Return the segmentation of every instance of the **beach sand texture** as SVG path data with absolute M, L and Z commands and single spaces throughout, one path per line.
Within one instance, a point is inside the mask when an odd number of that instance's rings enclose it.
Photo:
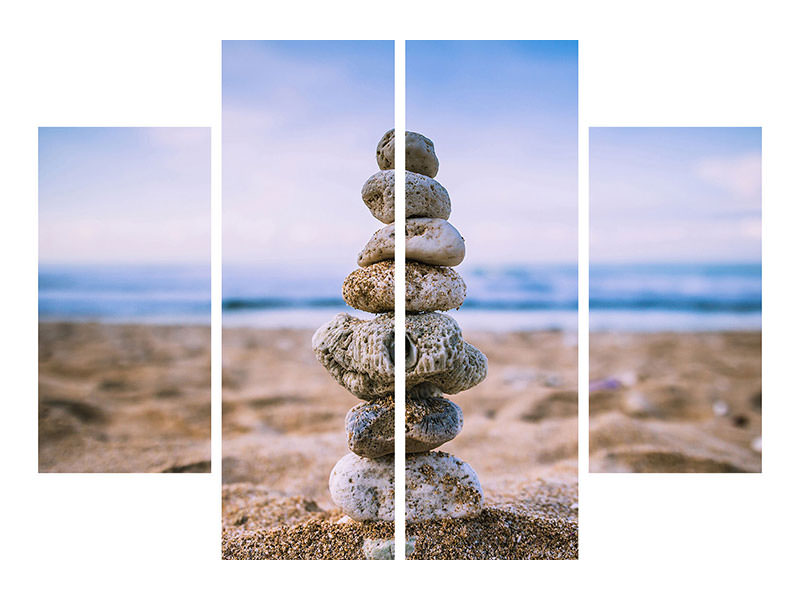
M 309 349 L 312 330 L 223 329 L 223 558 L 343 558 L 364 559 L 364 541 L 391 538 L 392 523 L 355 523 L 334 506 L 326 485 L 332 466 L 348 450 L 342 428 L 346 413 L 357 401 L 330 378 Z M 466 332 L 464 338 L 482 349 L 489 359 L 489 374 L 483 384 L 452 397 L 464 410 L 464 429 L 458 437 L 440 449 L 458 455 L 474 467 L 485 491 L 487 509 L 477 518 L 407 525 L 407 535 L 415 541 L 410 558 L 577 558 L 577 449 L 576 336 L 554 332 L 514 333 Z
M 91 323 L 39 323 L 39 472 L 210 472 L 210 328 L 199 326 L 114 325 Z
M 594 333 L 590 338 L 590 469 L 594 472 L 761 472 L 761 332 L 714 333 Z

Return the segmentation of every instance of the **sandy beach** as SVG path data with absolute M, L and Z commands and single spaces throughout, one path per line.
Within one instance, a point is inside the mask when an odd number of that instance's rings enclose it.
M 332 380 L 310 351 L 311 330 L 223 329 L 223 558 L 365 558 L 364 541 L 391 538 L 392 524 L 352 522 L 333 505 L 327 487 L 331 467 L 348 451 L 343 428 L 345 415 L 357 400 Z M 465 331 L 465 339 L 480 348 L 489 358 L 489 375 L 481 385 L 450 398 L 464 409 L 464 429 L 458 437 L 440 448 L 469 462 L 480 476 L 487 506 L 479 518 L 434 522 L 408 527 L 407 535 L 415 540 L 409 559 L 452 558 L 577 558 L 577 336 L 555 332 L 497 333 Z
M 210 331 L 208 327 L 188 326 L 115 325 L 91 323 L 60 322 L 39 324 L 39 472 L 210 472 Z
M 594 333 L 590 339 L 590 470 L 594 472 L 761 472 L 761 331 L 725 333 Z

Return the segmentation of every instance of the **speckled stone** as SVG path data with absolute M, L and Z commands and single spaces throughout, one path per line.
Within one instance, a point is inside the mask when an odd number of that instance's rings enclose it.
M 463 261 L 465 254 L 465 245 L 463 237 L 447 220 L 435 218 L 420 217 L 407 219 L 405 227 L 405 259 L 438 266 L 456 266 Z M 394 259 L 395 224 L 390 224 L 375 233 L 358 256 L 358 265 L 364 267 L 388 259 Z
M 352 453 L 348 453 L 338 461 L 331 472 L 329 479 L 329 488 L 333 502 L 352 518 L 358 521 L 394 521 L 394 461 L 392 456 L 374 459 L 361 457 Z
M 407 524 L 436 519 L 470 517 L 477 516 L 483 508 L 483 493 L 476 473 L 467 463 L 451 455 L 441 452 L 406 455 L 406 499 L 405 514 Z M 332 470 L 329 480 L 329 487 L 334 503 L 356 521 L 394 521 L 394 458 L 390 456 L 372 459 L 349 453 L 339 460 Z
M 483 492 L 476 473 L 468 463 L 452 455 L 442 452 L 432 452 L 406 456 L 406 523 L 414 523 L 436 519 L 473 517 L 481 513 L 483 506 Z
M 443 311 L 460 308 L 466 297 L 466 283 L 456 271 L 449 267 L 430 265 L 413 261 L 406 261 L 406 311 L 410 313 L 436 311 Z
M 433 142 L 422 134 L 406 131 L 406 170 L 432 177 L 435 177 L 438 172 L 439 162 L 436 156 Z M 377 162 L 380 170 L 395 169 L 395 132 L 393 128 L 385 134 L 378 143 L 377 152 Z
M 446 219 L 450 216 L 451 205 L 449 195 L 444 187 L 434 179 L 423 175 L 407 171 L 405 175 L 406 187 L 406 218 L 425 217 Z M 362 188 L 362 199 L 375 218 L 386 224 L 394 223 L 395 217 L 395 170 L 388 170 L 376 173 L 367 180 Z
M 466 297 L 466 285 L 458 273 L 449 267 L 440 267 L 409 261 L 406 265 L 406 308 L 407 312 L 444 311 L 460 307 Z M 353 271 L 345 280 L 342 289 L 343 299 L 351 306 L 357 309 L 373 313 L 382 313 L 394 310 L 394 260 L 386 260 Z
M 420 399 L 407 398 L 406 403 L 406 428 L 405 443 L 406 453 L 415 453 L 428 451 L 438 447 L 456 437 L 463 427 L 463 415 L 459 406 L 444 398 L 437 397 Z M 345 423 L 349 449 L 359 456 L 373 458 L 394 453 L 394 400 L 389 397 L 373 402 L 363 402 L 355 406 L 348 412 Z

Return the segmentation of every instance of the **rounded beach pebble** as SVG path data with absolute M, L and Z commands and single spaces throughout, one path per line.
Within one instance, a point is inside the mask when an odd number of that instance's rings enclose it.
M 449 195 L 444 187 L 435 180 L 427 176 L 407 171 L 405 175 L 406 211 L 406 217 L 429 217 L 446 219 L 450 216 L 451 206 Z M 367 180 L 362 188 L 362 199 L 375 218 L 386 224 L 394 223 L 395 193 L 394 187 L 395 175 L 394 169 L 376 173 Z
M 465 245 L 463 237 L 448 221 L 439 218 L 417 217 L 406 220 L 405 235 L 406 259 L 437 266 L 456 266 L 463 261 L 465 254 Z M 394 258 L 395 223 L 393 223 L 376 232 L 358 256 L 358 265 L 364 267 L 385 260 Z
M 352 518 L 358 521 L 394 521 L 394 463 L 393 456 L 374 459 L 361 457 L 349 452 L 337 462 L 330 474 L 329 481 L 329 489 L 333 502 Z
M 439 162 L 436 156 L 433 142 L 422 134 L 406 131 L 406 170 L 431 177 L 435 177 L 438 172 Z M 380 170 L 395 169 L 394 159 L 395 155 L 395 132 L 393 128 L 385 134 L 378 143 L 377 152 L 377 162 Z
M 406 399 L 405 449 L 408 454 L 429 451 L 455 438 L 463 427 L 463 414 L 458 406 L 444 397 L 419 399 Z M 394 398 L 388 397 L 374 402 L 362 402 L 354 407 L 348 412 L 345 423 L 349 449 L 359 456 L 373 458 L 394 453 Z
M 470 517 L 479 515 L 483 506 L 483 493 L 476 473 L 467 463 L 451 455 L 440 452 L 412 454 L 406 457 L 406 523 L 412 523 L 436 519 Z M 394 521 L 394 463 L 393 456 L 371 459 L 349 453 L 339 460 L 332 470 L 329 480 L 329 487 L 333 501 L 348 515 L 358 521 Z
M 410 261 L 406 265 L 406 310 L 410 312 L 419 312 L 439 310 L 448 310 L 460 307 L 466 297 L 466 286 L 459 274 L 449 267 L 438 267 Z M 351 306 L 357 309 L 373 313 L 394 311 L 394 260 L 386 260 L 355 270 L 345 279 L 342 289 L 343 298 Z

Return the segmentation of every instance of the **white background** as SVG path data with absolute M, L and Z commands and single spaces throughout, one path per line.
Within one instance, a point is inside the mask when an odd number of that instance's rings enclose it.
M 378 595 L 572 597 L 785 597 L 796 588 L 798 394 L 797 390 L 798 174 L 800 163 L 797 17 L 785 2 L 572 2 L 522 3 L 344 2 L 269 6 L 269 2 L 140 2 L 51 2 L 5 3 L 0 16 L 0 116 L 3 285 L 2 296 L 2 467 L 0 584 L 6 597 L 53 597 L 64 598 L 374 596 Z M 568 562 L 438 563 L 233 562 L 220 560 L 219 377 L 213 378 L 213 475 L 37 475 L 37 198 L 36 194 L 37 126 L 213 126 L 213 215 L 219 215 L 220 39 L 578 39 L 580 56 L 581 231 L 587 234 L 587 127 L 606 125 L 763 125 L 764 187 L 764 376 L 763 475 L 588 475 L 587 470 L 587 397 L 581 396 L 580 560 Z M 582 392 L 586 392 L 587 345 L 582 345 Z M 215 233 L 212 249 L 218 284 L 219 238 Z M 587 307 L 584 288 L 581 307 L 584 342 Z M 213 360 L 219 366 L 219 336 L 213 336 Z M 585 284 L 587 247 L 583 244 L 581 278 Z

